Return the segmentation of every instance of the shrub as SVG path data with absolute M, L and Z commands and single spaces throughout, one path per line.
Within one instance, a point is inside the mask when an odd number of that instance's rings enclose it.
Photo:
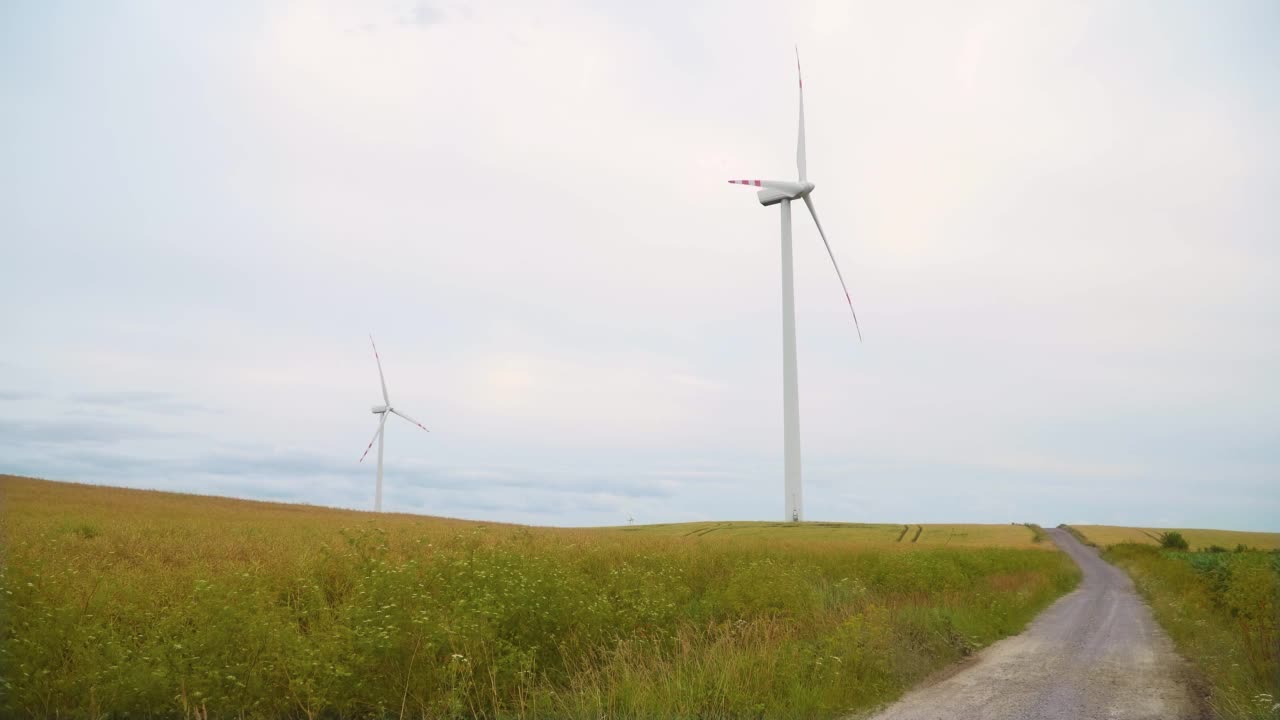
M 1159 543 L 1162 548 L 1176 550 L 1189 550 L 1189 544 L 1180 532 L 1176 531 L 1167 531 L 1160 534 L 1159 538 Z

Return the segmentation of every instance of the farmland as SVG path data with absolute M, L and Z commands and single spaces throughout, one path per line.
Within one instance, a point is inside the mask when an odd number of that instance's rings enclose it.
M 822 522 L 797 523 L 774 522 L 697 522 L 613 528 L 618 531 L 634 533 L 638 536 L 659 536 L 707 539 L 730 539 L 761 538 L 776 542 L 801 541 L 832 541 L 856 543 L 860 547 L 873 547 L 885 549 L 920 549 L 926 547 L 1003 547 L 1052 549 L 1052 545 L 1036 540 L 1037 533 L 1024 525 L 944 524 L 869 524 Z
M 1260 550 L 1280 549 L 1280 533 L 1221 530 L 1169 528 L 1149 528 L 1091 525 L 1071 525 L 1074 529 L 1088 541 L 1102 548 L 1123 543 L 1159 545 L 1159 534 L 1168 530 L 1176 530 L 1184 536 L 1192 549 L 1208 548 L 1212 546 L 1233 549 L 1239 545 Z
M 1025 526 L 712 523 L 584 529 L 539 528 L 85 486 L 0 476 L 0 532 L 4 542 L 0 581 L 0 716 L 242 717 L 832 717 L 889 700 L 927 674 L 999 638 L 1019 631 L 1036 613 L 1076 584 L 1079 573 L 1069 559 Z

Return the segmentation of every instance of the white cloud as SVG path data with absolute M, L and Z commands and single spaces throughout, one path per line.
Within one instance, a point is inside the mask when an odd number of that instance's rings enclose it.
M 388 437 L 390 503 L 433 512 L 566 523 L 615 522 L 625 503 L 611 489 L 660 479 L 669 498 L 630 510 L 649 519 L 775 516 L 780 462 L 777 216 L 723 179 L 794 173 L 794 41 L 804 56 L 810 164 L 817 204 L 853 291 L 867 341 L 859 346 L 816 233 L 798 216 L 796 260 L 803 441 L 813 509 L 845 519 L 1003 519 L 1010 512 L 1109 517 L 1108 497 L 1159 497 L 1159 518 L 1258 527 L 1280 515 L 1256 479 L 1276 470 L 1277 388 L 1275 194 L 1280 173 L 1273 46 L 1261 32 L 1275 16 L 1267 6 L 1203 11 L 1161 4 L 701 4 L 677 8 L 579 3 L 336 3 L 239 6 L 14 11 L 25 33 L 0 46 L 0 142 L 11 161 L 0 168 L 3 330 L 18 352 L 0 365 L 0 419 L 16 425 L 34 411 L 108 412 L 117 429 L 160 427 L 171 433 L 90 456 L 79 440 L 10 448 L 18 469 L 62 468 L 69 478 L 246 492 L 257 483 L 302 500 L 362 504 L 369 468 L 348 469 L 371 432 L 378 391 L 363 333 L 378 336 L 393 397 L 434 433 L 394 427 Z M 160 392 L 173 416 L 161 423 L 152 410 L 82 401 Z M 505 495 L 494 487 L 508 472 L 546 484 Z M 198 466 L 231 455 L 245 483 Z M 294 477 L 326 467 L 323 494 Z M 430 486 L 445 470 L 476 489 Z M 1225 501 L 1195 502 L 1207 476 Z M 321 458 L 285 471 L 275 456 Z

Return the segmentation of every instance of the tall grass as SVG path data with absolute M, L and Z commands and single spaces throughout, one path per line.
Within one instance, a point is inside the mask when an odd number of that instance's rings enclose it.
M 1075 584 L 1078 572 L 1063 554 L 1046 550 L 945 548 L 883 550 L 834 540 L 772 541 L 768 535 L 723 539 L 514 527 L 242 502 L 1 478 L 4 565 L 0 573 L 0 716 L 7 717 L 509 718 L 826 717 L 887 701 L 930 672 L 1002 636 L 1017 632 L 1043 607 Z
M 1163 550 L 1146 544 L 1125 543 L 1109 547 L 1104 557 L 1127 570 L 1144 596 L 1148 599 L 1159 622 L 1168 631 L 1182 653 L 1194 661 L 1210 683 L 1210 705 L 1218 717 L 1231 720 L 1273 719 L 1280 716 L 1280 633 L 1276 632 L 1280 609 L 1280 553 L 1255 551 L 1227 552 L 1182 552 Z

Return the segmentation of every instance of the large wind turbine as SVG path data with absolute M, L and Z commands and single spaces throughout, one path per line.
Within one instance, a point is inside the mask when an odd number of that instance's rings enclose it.
M 816 186 L 807 179 L 803 86 L 797 49 L 797 72 L 799 80 L 799 124 L 797 148 L 798 181 L 757 180 L 728 180 L 729 183 L 758 187 L 758 201 L 765 206 L 781 204 L 781 253 L 783 321 L 783 370 L 785 486 L 785 519 L 789 521 L 803 520 L 800 451 L 792 254 L 791 201 L 802 198 L 814 221 L 835 269 L 850 309 L 860 342 L 861 334 L 848 290 L 817 215 L 811 195 Z
M 392 407 L 389 396 L 378 353 L 371 335 L 370 339 L 378 367 L 384 401 L 383 405 L 373 406 L 371 412 L 380 416 L 376 432 L 360 459 L 361 463 L 376 440 L 378 444 L 377 465 L 377 476 L 375 500 L 375 512 L 381 512 L 382 506 L 384 439 L 384 430 L 386 421 L 389 414 L 397 415 L 427 432 L 427 429 L 420 423 Z

